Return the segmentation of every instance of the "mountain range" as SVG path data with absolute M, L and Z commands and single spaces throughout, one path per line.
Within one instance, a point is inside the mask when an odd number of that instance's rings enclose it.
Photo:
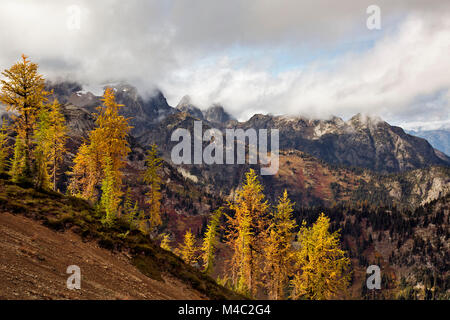
M 405 131 L 409 134 L 416 136 L 421 137 L 425 139 L 435 148 L 445 153 L 447 156 L 450 155 L 450 129 L 444 129 L 430 130 L 411 130 Z
M 258 168 L 258 165 L 173 165 L 170 154 L 175 143 L 170 138 L 176 127 L 192 130 L 194 121 L 202 121 L 204 128 L 278 129 L 280 134 L 280 158 L 279 170 L 274 176 L 261 176 L 267 198 L 273 203 L 286 188 L 290 197 L 295 203 L 295 217 L 300 223 L 303 218 L 311 222 L 322 210 L 332 218 L 334 228 L 341 228 L 346 249 L 350 251 L 356 279 L 364 274 L 363 267 L 368 263 L 379 262 L 389 270 L 390 282 L 403 278 L 412 286 L 424 283 L 435 272 L 444 272 L 437 281 L 449 281 L 444 265 L 447 256 L 439 254 L 441 248 L 448 248 L 448 229 L 449 221 L 448 198 L 450 191 L 450 158 L 440 150 L 436 149 L 425 139 L 406 132 L 400 127 L 392 126 L 381 119 L 358 114 L 346 121 L 338 117 L 327 119 L 310 119 L 303 117 L 254 114 L 248 121 L 237 121 L 218 103 L 205 110 L 196 107 L 188 96 L 184 96 L 175 108 L 170 106 L 162 92 L 156 90 L 152 96 L 144 99 L 133 86 L 123 83 L 113 85 L 117 101 L 126 106 L 121 110 L 133 126 L 129 141 L 132 150 L 128 157 L 124 181 L 130 188 L 132 197 L 142 208 L 146 208 L 144 196 L 148 189 L 140 177 L 144 169 L 145 150 L 155 142 L 164 160 L 162 171 L 163 185 L 163 225 L 160 231 L 170 233 L 176 242 L 180 242 L 187 228 L 201 236 L 211 212 L 231 199 L 249 167 Z M 69 130 L 68 152 L 65 156 L 64 172 L 71 167 L 73 158 L 82 142 L 94 126 L 94 113 L 101 102 L 101 97 L 83 90 L 82 85 L 72 82 L 47 83 L 47 87 L 60 102 Z M 421 257 L 408 258 L 408 250 L 418 250 L 427 243 L 431 243 Z M 354 280 L 352 296 L 357 297 L 365 296 Z M 58 186 L 62 192 L 67 188 L 67 178 L 62 178 Z M 225 259 L 227 252 L 219 249 L 218 261 Z M 396 284 L 395 294 L 400 292 Z
M 310 119 L 292 116 L 279 116 L 256 114 L 247 121 L 239 122 L 224 110 L 223 106 L 216 104 L 203 111 L 191 103 L 189 96 L 184 96 L 175 109 L 169 105 L 161 91 L 156 91 L 153 96 L 145 100 L 140 96 L 135 88 L 127 84 L 114 85 L 117 101 L 127 107 L 123 109 L 123 115 L 130 118 L 133 127 L 132 134 L 145 147 L 152 139 L 164 149 L 168 141 L 156 141 L 162 139 L 155 136 L 155 129 L 160 136 L 168 137 L 165 131 L 172 129 L 175 124 L 179 126 L 180 117 L 184 117 L 184 123 L 196 119 L 204 121 L 207 127 L 229 128 L 280 129 L 280 149 L 296 149 L 310 154 L 328 163 L 353 167 L 365 168 L 382 173 L 390 173 L 422 168 L 432 165 L 450 165 L 450 158 L 438 150 L 434 149 L 427 140 L 407 133 L 400 127 L 392 126 L 380 119 L 357 114 L 347 121 L 337 117 L 326 120 Z M 81 85 L 63 82 L 49 86 L 62 103 L 80 107 L 92 113 L 100 103 L 100 97 L 88 92 L 81 91 Z

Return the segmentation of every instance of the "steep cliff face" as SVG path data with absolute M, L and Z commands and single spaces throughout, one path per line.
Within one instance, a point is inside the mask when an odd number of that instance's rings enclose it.
M 419 130 L 415 131 L 415 130 L 408 131 L 409 134 L 423 138 L 427 140 L 435 148 L 444 153 L 447 158 L 450 154 L 450 128 L 446 129 L 430 130 Z
M 265 115 L 256 115 L 244 123 L 238 125 L 243 128 L 268 129 L 273 128 L 280 129 L 280 149 L 295 149 L 306 152 L 329 163 L 370 169 L 381 173 L 397 172 L 426 167 L 430 165 L 449 165 L 448 161 L 438 156 L 433 148 L 426 140 L 406 134 L 401 128 L 393 126 L 379 119 L 365 117 L 359 114 L 346 122 L 339 118 L 335 117 L 330 120 L 314 120 L 297 117 L 289 117 Z
M 136 88 L 124 83 L 120 83 L 107 86 L 114 89 L 117 102 L 127 107 L 121 109 L 121 114 L 129 118 L 132 125 L 132 135 L 139 135 L 154 124 L 159 122 L 169 115 L 175 113 L 177 110 L 169 106 L 163 94 L 157 90 L 147 98 L 143 98 L 138 92 Z M 74 83 L 48 83 L 47 88 L 54 91 L 54 96 L 62 103 L 80 107 L 92 113 L 96 112 L 96 108 L 101 104 L 101 96 L 97 96 L 89 92 L 81 90 L 81 86 Z
M 176 108 L 178 110 L 181 112 L 185 112 L 185 113 L 189 114 L 195 118 L 202 120 L 204 119 L 204 116 L 202 112 L 199 108 L 192 104 L 191 98 L 190 97 L 186 95 L 181 99 Z
M 308 153 L 328 163 L 364 168 L 383 173 L 399 172 L 426 167 L 432 165 L 450 165 L 450 159 L 436 150 L 424 139 L 407 134 L 401 128 L 393 126 L 380 119 L 363 116 L 359 114 L 346 121 L 336 117 L 326 120 L 317 120 L 295 117 L 264 115 L 255 115 L 246 122 L 237 122 L 219 105 L 214 105 L 204 111 L 193 105 L 188 96 L 184 96 L 176 108 L 170 107 L 161 92 L 157 91 L 152 96 L 145 99 L 137 92 L 136 88 L 126 84 L 113 85 L 118 102 L 127 106 L 122 111 L 123 115 L 129 118 L 133 126 L 132 133 L 144 145 L 153 139 L 155 131 L 162 136 L 166 143 L 176 125 L 187 129 L 193 126 L 186 123 L 189 120 L 203 120 L 207 126 L 216 127 L 266 129 L 276 128 L 280 130 L 280 149 L 294 149 Z M 100 98 L 88 92 L 76 91 L 81 88 L 73 83 L 52 85 L 56 96 L 63 102 L 86 109 L 92 113 L 100 103 Z M 181 123 L 176 117 L 168 118 L 168 116 L 183 113 L 187 114 L 185 123 Z M 161 137 L 158 142 L 163 142 Z
M 404 208 L 413 208 L 436 199 L 450 192 L 450 169 L 443 167 L 434 167 L 393 174 L 378 174 L 366 169 L 354 169 L 330 165 L 314 157 L 296 150 L 285 150 L 280 152 L 280 168 L 275 176 L 262 176 L 270 197 L 275 200 L 280 194 L 283 189 L 287 189 L 292 199 L 297 202 L 299 206 L 306 206 L 319 205 L 327 207 L 337 203 L 352 203 L 365 202 L 372 205 L 378 206 L 393 205 Z
M 215 104 L 210 107 L 204 112 L 204 118 L 208 121 L 212 123 L 219 124 L 224 124 L 229 121 L 234 119 L 231 115 L 226 112 L 222 106 L 218 104 Z
M 171 151 L 178 141 L 171 141 L 171 133 L 178 128 L 184 128 L 193 134 L 194 121 L 202 120 L 203 130 L 213 127 L 268 129 L 275 128 L 280 129 L 280 169 L 276 175 L 263 177 L 270 198 L 275 199 L 283 188 L 287 188 L 294 200 L 300 205 L 329 205 L 336 202 L 366 200 L 373 204 L 385 203 L 414 206 L 428 202 L 449 191 L 448 170 L 427 167 L 431 165 L 446 165 L 446 160 L 440 158 L 426 140 L 406 134 L 401 128 L 391 126 L 380 119 L 357 115 L 347 121 L 334 117 L 328 120 L 314 120 L 302 118 L 265 115 L 256 115 L 246 122 L 231 121 L 219 105 L 203 112 L 194 106 L 188 96 L 182 98 L 176 109 L 169 106 L 161 93 L 147 100 L 143 99 L 133 87 L 123 84 L 114 87 L 118 101 L 126 106 L 122 111 L 130 120 L 134 128 L 129 140 L 133 150 L 128 167 L 135 171 L 131 176 L 142 170 L 144 151 L 150 144 L 156 143 L 171 170 L 202 186 L 205 191 L 227 197 L 241 182 L 248 165 L 193 165 L 171 166 Z M 70 141 L 65 170 L 70 168 L 71 160 L 82 140 L 94 126 L 94 117 L 92 113 L 101 101 L 90 93 L 75 91 L 80 88 L 73 84 L 56 86 L 54 90 L 64 102 L 64 95 L 70 95 L 63 109 L 69 128 Z M 64 190 L 64 178 L 60 188 Z M 209 143 L 203 142 L 203 148 Z
M 136 88 L 125 84 L 124 84 L 114 86 L 117 102 L 126 106 L 122 112 L 124 116 L 131 118 L 131 123 L 133 127 L 132 132 L 133 135 L 138 135 L 146 130 L 149 125 L 159 122 L 169 115 L 174 113 L 175 109 L 169 106 L 163 94 L 158 89 L 150 96 L 146 99 L 139 95 Z

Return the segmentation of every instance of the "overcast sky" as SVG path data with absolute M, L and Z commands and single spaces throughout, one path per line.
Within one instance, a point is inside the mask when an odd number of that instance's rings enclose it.
M 401 1 L 331 0 L 327 1 L 243 0 L 214 1 L 210 0 L 123 1 L 48 1 L 2 0 L 0 4 L 0 69 L 6 69 L 24 53 L 40 65 L 40 71 L 48 78 L 77 80 L 88 88 L 97 88 L 108 82 L 126 81 L 138 87 L 141 92 L 148 95 L 156 88 L 161 89 L 171 105 L 175 106 L 184 94 L 188 94 L 199 108 L 206 108 L 213 103 L 219 103 L 241 121 L 256 113 L 290 114 L 324 118 L 335 115 L 347 118 L 358 112 L 377 115 L 390 122 L 411 129 L 421 126 L 428 128 L 450 127 L 450 1 Z M 377 4 L 381 10 L 381 30 L 369 30 L 366 25 L 368 5 Z

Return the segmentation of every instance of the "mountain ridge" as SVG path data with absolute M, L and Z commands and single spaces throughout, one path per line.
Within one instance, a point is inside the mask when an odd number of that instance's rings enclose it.
M 424 139 L 407 134 L 402 128 L 390 125 L 386 122 L 378 118 L 369 117 L 358 114 L 346 121 L 338 117 L 332 117 L 328 120 L 309 119 L 301 117 L 287 116 L 279 116 L 256 114 L 246 121 L 240 123 L 234 119 L 225 111 L 221 105 L 214 105 L 204 111 L 193 105 L 188 95 L 182 98 L 176 108 L 170 107 L 161 91 L 156 91 L 155 95 L 146 100 L 142 98 L 134 87 L 126 84 L 113 85 L 117 97 L 117 101 L 127 106 L 122 112 L 126 116 L 131 118 L 132 134 L 145 146 L 150 139 L 146 135 L 152 136 L 156 129 L 168 131 L 159 124 L 165 122 L 167 126 L 174 127 L 165 120 L 171 115 L 182 112 L 186 113 L 194 120 L 199 119 L 211 127 L 228 128 L 280 129 L 280 149 L 287 149 L 291 148 L 308 153 L 331 164 L 338 164 L 356 167 L 361 167 L 384 173 L 398 172 L 427 167 L 431 165 L 450 165 L 450 159 L 438 152 Z M 93 99 L 90 93 L 79 93 L 80 86 L 70 83 L 66 85 L 60 84 L 55 90 L 62 101 L 85 108 L 90 111 L 95 111 L 95 106 L 100 104 L 100 96 Z M 69 89 L 64 92 L 60 87 Z

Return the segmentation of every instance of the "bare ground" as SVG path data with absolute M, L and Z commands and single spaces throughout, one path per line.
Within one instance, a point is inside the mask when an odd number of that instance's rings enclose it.
M 99 247 L 95 242 L 83 242 L 81 238 L 71 231 L 57 232 L 43 226 L 38 222 L 20 215 L 13 215 L 9 213 L 0 213 L 0 299 L 207 299 L 203 295 L 189 287 L 184 283 L 170 275 L 163 275 L 163 281 L 154 280 L 142 274 L 135 266 L 130 263 L 130 257 L 123 253 L 115 253 Z M 66 274 L 66 270 L 69 265 L 78 265 L 81 270 L 81 290 L 69 290 L 66 286 L 66 281 L 70 274 Z

